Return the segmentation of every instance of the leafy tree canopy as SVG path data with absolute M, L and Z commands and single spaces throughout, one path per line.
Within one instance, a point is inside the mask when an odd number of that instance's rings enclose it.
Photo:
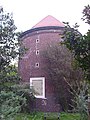
M 64 43 L 67 47 L 73 54 L 76 61 L 77 61 L 77 65 L 84 71 L 85 75 L 85 79 L 89 81 L 90 83 L 90 30 L 88 30 L 88 31 L 85 35 L 81 35 L 78 31 L 78 26 L 76 23 L 75 25 L 72 29 L 68 23 L 66 23 L 66 28 L 64 32 Z M 84 16 L 83 14 L 83 20 L 87 20 L 86 21 L 90 26 L 90 6 L 88 5 L 87 7 L 86 5 L 83 11 Z
M 86 21 L 86 24 L 87 22 L 90 26 L 90 5 L 89 5 L 85 6 L 85 7 L 83 11 L 83 18 L 82 19 Z
M 20 79 L 19 75 L 18 74 L 16 66 L 12 65 L 12 61 L 20 55 L 22 55 L 24 51 L 23 46 L 20 50 L 21 41 L 20 43 L 19 38 L 20 33 L 15 31 L 17 29 L 14 23 L 14 21 L 12 16 L 13 15 L 9 13 L 5 13 L 5 12 L 1 6 L 0 11 L 0 119 L 3 120 L 7 119 L 8 120 L 12 119 L 13 120 L 16 114 L 22 110 L 22 108 L 24 108 L 28 110 L 30 113 L 30 108 L 26 107 L 26 103 L 28 104 L 30 101 L 33 95 L 31 93 L 30 95 L 30 90 L 28 86 L 26 84 L 25 87 L 23 85 L 19 85 L 18 87 L 17 83 L 19 83 Z
M 19 32 L 16 32 L 16 28 L 17 29 L 15 25 L 14 26 L 14 21 L 12 15 L 13 14 L 7 13 L 6 14 L 1 6 L 0 11 L 0 87 L 1 91 L 3 89 L 5 84 L 2 84 L 8 82 L 12 81 L 11 82 L 15 81 L 18 77 L 17 78 L 16 67 L 12 65 L 11 64 L 12 60 L 14 60 L 19 54 L 19 50 L 18 52 L 19 46 Z
M 82 69 L 73 69 L 72 65 L 73 63 L 74 58 L 73 57 L 69 50 L 64 46 L 66 45 L 53 44 L 49 46 L 48 46 L 46 50 L 44 50 L 42 54 L 43 54 L 45 67 L 43 68 L 48 72 L 46 73 L 50 73 L 48 74 L 49 82 L 51 82 L 53 85 L 53 91 L 55 94 L 55 98 L 57 102 L 57 103 L 61 105 L 63 110 L 66 110 L 71 109 L 71 106 L 69 105 L 71 101 L 71 96 L 72 96 L 70 92 L 69 93 L 70 85 L 72 85 L 72 88 L 76 90 L 77 92 L 77 85 L 80 86 L 81 81 L 82 83 L 83 78 L 83 74 L 81 70 Z

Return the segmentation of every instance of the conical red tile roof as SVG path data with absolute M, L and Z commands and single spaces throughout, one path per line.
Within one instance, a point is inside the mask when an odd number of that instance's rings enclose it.
M 34 26 L 32 28 L 42 27 L 49 26 L 57 26 L 64 27 L 64 24 L 62 23 L 58 20 L 52 16 L 50 15 L 49 15 L 43 19 L 38 23 Z

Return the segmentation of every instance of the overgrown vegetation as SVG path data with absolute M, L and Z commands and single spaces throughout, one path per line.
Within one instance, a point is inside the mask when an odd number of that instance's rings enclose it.
M 78 31 L 78 26 L 79 25 L 75 24 L 74 28 L 71 28 L 69 24 L 70 23 L 66 23 L 66 28 L 64 32 L 64 40 L 63 44 L 67 46 L 66 47 L 70 50 L 74 57 L 75 61 L 75 65 L 77 68 L 81 68 L 84 74 L 84 81 L 82 85 L 78 87 L 77 85 L 78 89 L 79 87 L 79 92 L 77 93 L 75 94 L 75 92 L 73 88 L 72 89 L 73 95 L 74 93 L 75 95 L 75 99 L 73 100 L 76 105 L 76 108 L 75 109 L 79 112 L 81 117 L 80 116 L 80 120 L 86 120 L 88 119 L 89 111 L 87 110 L 90 109 L 88 106 L 88 100 L 87 100 L 90 90 L 89 92 L 90 86 L 90 64 L 89 66 L 90 62 L 90 30 L 88 30 L 88 32 L 84 35 L 82 36 Z M 87 7 L 86 5 L 83 11 L 84 17 L 83 15 L 83 20 L 87 20 L 86 21 L 90 26 L 90 6 L 88 5 Z
M 71 104 L 72 104 L 71 98 L 72 100 L 73 96 L 69 91 L 70 87 L 68 84 L 69 83 L 76 91 L 77 93 L 77 82 L 79 86 L 80 84 L 80 82 L 83 81 L 83 73 L 80 68 L 78 70 L 76 67 L 76 69 L 72 67 L 73 62 L 74 60 L 73 56 L 69 51 L 63 44 L 63 46 L 58 44 L 52 44 L 52 46 L 48 46 L 46 50 L 44 51 L 43 52 L 44 60 L 46 65 L 44 69 L 49 73 L 49 79 L 53 85 L 54 87 L 55 96 L 57 103 L 61 105 L 62 109 L 62 110 L 67 111 L 73 108 L 69 105 Z
M 22 85 L 16 85 L 20 83 L 20 78 L 18 73 L 17 70 L 16 66 L 12 65 L 12 61 L 16 59 L 17 57 L 18 56 L 23 54 L 23 51 L 24 49 L 21 50 L 19 46 L 21 44 L 19 40 L 19 37 L 20 33 L 18 32 L 16 32 L 16 26 L 14 25 L 14 21 L 12 15 L 8 13 L 5 13 L 2 7 L 0 9 L 0 119 L 3 120 L 8 120 L 12 119 L 13 120 L 14 118 L 17 113 L 22 111 L 22 107 L 23 108 L 25 112 L 26 110 L 25 108 L 29 102 L 29 100 L 31 100 L 33 96 L 29 88 Z M 30 109 L 29 109 L 26 111 L 30 111 Z

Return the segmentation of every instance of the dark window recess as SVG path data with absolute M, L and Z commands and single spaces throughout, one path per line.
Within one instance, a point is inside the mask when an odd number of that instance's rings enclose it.
M 40 40 L 38 39 L 36 39 L 36 43 L 39 43 Z
M 35 67 L 38 68 L 39 68 L 39 63 L 35 63 Z
M 39 55 L 39 50 L 36 50 L 36 55 Z

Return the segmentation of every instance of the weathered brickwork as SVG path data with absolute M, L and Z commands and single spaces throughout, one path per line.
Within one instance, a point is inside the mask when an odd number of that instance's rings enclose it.
M 46 28 L 42 30 L 38 29 L 34 31 L 34 29 L 30 33 L 30 31 L 22 36 L 21 38 L 23 45 L 27 48 L 28 48 L 27 52 L 26 53 L 23 57 L 19 62 L 18 67 L 19 65 L 19 72 L 21 76 L 22 80 L 22 82 L 28 82 L 26 83 L 30 84 L 30 78 L 33 77 L 45 77 L 45 99 L 38 98 L 36 101 L 36 107 L 35 109 L 39 111 L 46 111 L 53 112 L 57 112 L 61 110 L 61 108 L 59 104 L 55 103 L 55 98 L 54 87 L 51 82 L 50 80 L 49 82 L 49 73 L 46 72 L 44 68 L 45 68 L 45 62 L 42 55 L 43 50 L 47 49 L 48 44 L 49 46 L 55 43 L 55 44 L 59 44 L 60 40 L 61 42 L 60 33 L 61 35 L 63 31 L 62 28 L 54 29 L 54 27 L 50 28 L 50 30 L 47 26 Z M 37 63 L 39 63 L 39 68 L 34 66 Z M 39 51 L 38 55 L 36 55 L 36 50 L 40 50 Z

